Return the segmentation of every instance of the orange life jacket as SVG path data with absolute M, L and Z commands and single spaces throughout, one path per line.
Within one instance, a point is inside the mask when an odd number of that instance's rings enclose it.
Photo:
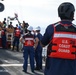
M 1 34 L 2 36 L 5 35 L 5 31 L 3 30 L 1 30 Z
M 66 59 L 75 59 L 76 57 L 76 31 L 75 26 L 74 28 L 71 24 L 68 28 L 67 30 L 67 26 L 63 26 L 61 25 L 55 26 L 54 24 L 54 33 L 53 38 L 51 44 L 52 44 L 51 49 L 52 49 L 50 55 L 49 53 L 49 57 L 61 58 Z
M 24 42 L 24 46 L 34 46 L 34 36 L 32 34 L 31 36 L 25 35 Z
M 15 35 L 16 37 L 20 37 L 20 30 L 18 29 L 15 30 Z

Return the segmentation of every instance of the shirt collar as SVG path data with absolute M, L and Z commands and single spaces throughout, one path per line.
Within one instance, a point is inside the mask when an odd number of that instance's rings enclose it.
M 72 24 L 72 21 L 67 20 L 63 20 L 59 22 L 63 24 L 68 24 L 68 25 Z

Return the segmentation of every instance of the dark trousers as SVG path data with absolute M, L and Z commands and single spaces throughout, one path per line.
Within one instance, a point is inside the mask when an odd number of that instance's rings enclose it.
M 46 62 L 45 70 L 44 75 L 76 75 L 76 58 L 75 60 L 63 59 L 57 58 L 53 58 L 47 57 Z
M 35 51 L 35 58 L 36 64 L 36 68 L 41 69 L 42 69 L 42 48 L 37 48 Z
M 24 51 L 23 53 L 24 61 L 23 68 L 26 72 L 27 71 L 28 61 L 28 55 L 29 57 L 31 69 L 31 71 L 34 71 L 34 48 L 30 46 L 29 47 L 25 46 L 23 47 Z
M 6 36 L 4 36 L 6 35 L 2 36 L 2 47 L 5 48 L 6 48 Z
M 13 46 L 13 51 L 15 46 L 17 47 L 17 51 L 19 51 L 19 37 L 14 37 Z

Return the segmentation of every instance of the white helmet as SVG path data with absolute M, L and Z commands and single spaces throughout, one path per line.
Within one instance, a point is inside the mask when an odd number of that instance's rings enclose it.
M 27 30 L 32 31 L 33 29 L 32 25 L 31 27 L 30 25 L 27 29 Z
M 36 27 L 35 31 L 36 30 L 41 30 L 40 26 Z

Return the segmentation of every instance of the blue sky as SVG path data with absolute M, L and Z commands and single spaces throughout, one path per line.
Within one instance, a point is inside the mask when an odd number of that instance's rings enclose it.
M 41 30 L 42 28 L 41 32 L 44 33 L 45 29 L 48 25 L 56 22 L 60 20 L 59 16 L 58 18 L 58 14 L 57 10 L 59 5 L 63 2 L 71 2 L 75 5 L 73 6 L 76 6 L 76 4 L 75 0 L 3 0 L 5 1 L 0 1 L 1 2 L 5 5 L 5 10 L 2 12 L 0 12 L 0 20 L 4 20 L 3 19 L 5 16 L 7 19 L 8 16 L 13 17 L 15 12 L 16 14 L 17 12 L 20 21 L 21 23 L 24 19 L 24 21 L 29 23 L 29 25 L 33 26 L 35 28 L 37 26 L 41 26 Z M 16 23 L 17 25 L 17 21 L 13 21 L 13 22 L 14 27 Z M 72 21 L 75 23 L 76 23 L 76 20 Z M 76 13 L 75 15 L 75 20 L 76 18 Z

